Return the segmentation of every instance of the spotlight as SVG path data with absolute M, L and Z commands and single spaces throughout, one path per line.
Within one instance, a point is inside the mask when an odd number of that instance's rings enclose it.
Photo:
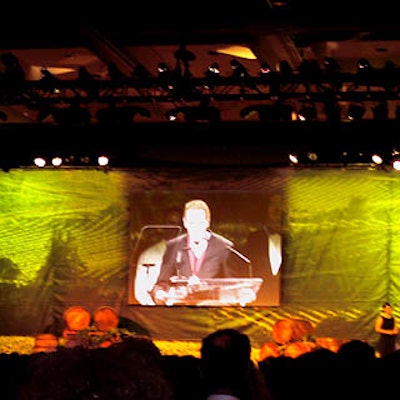
M 215 62 L 211 64 L 207 67 L 206 76 L 209 77 L 215 77 L 220 76 L 221 71 L 218 63 Z
M 248 72 L 246 68 L 237 60 L 236 59 L 232 59 L 230 63 L 231 64 L 232 72 L 232 77 L 233 79 L 237 79 L 242 85 L 242 89 L 244 89 L 244 87 L 254 90 L 260 93 L 260 91 L 255 85 L 251 76 Z
M 366 58 L 360 58 L 357 62 L 357 69 L 358 73 L 363 73 L 371 71 L 373 68 L 370 63 Z
M 291 165 L 316 165 L 319 158 L 317 153 L 312 151 L 308 151 L 306 152 L 302 152 L 301 154 L 295 153 L 290 153 L 288 156 Z
M 294 165 L 298 165 L 299 163 L 299 159 L 298 155 L 294 153 L 290 153 L 288 156 L 290 163 Z
M 400 171 L 400 154 L 397 152 L 394 153 L 392 160 L 392 168 L 397 171 Z
M 318 154 L 314 152 L 308 152 L 307 151 L 306 156 L 309 161 L 310 162 L 315 163 L 318 159 Z
M 399 159 L 395 159 L 394 161 L 393 159 L 392 165 L 393 169 L 397 171 L 399 171 L 400 169 L 400 161 Z
M 383 163 L 383 159 L 382 156 L 376 153 L 374 153 L 373 155 L 372 153 L 371 159 L 373 163 L 377 165 L 381 165 Z
M 101 166 L 107 166 L 109 163 L 109 159 L 108 157 L 103 155 L 104 156 L 99 156 L 98 159 L 98 165 Z
M 35 157 L 33 161 L 36 166 L 40 168 L 42 168 L 46 166 L 46 160 L 42 157 Z
M 61 166 L 63 161 L 61 157 L 57 156 L 56 156 L 54 157 L 53 157 L 51 161 L 53 166 L 57 167 Z
M 217 80 L 219 79 L 221 71 L 220 70 L 219 64 L 215 62 L 215 63 L 210 64 L 207 68 L 205 75 L 204 87 L 211 90 L 214 89 Z
M 164 90 L 169 91 L 175 90 L 174 89 L 176 85 L 175 78 L 173 73 L 165 62 L 162 62 L 158 64 L 157 69 L 158 73 L 157 78 L 160 85 Z
M 301 107 L 297 114 L 297 119 L 301 121 L 313 121 L 317 119 L 317 111 L 315 106 L 310 105 L 306 105 L 306 106 Z
M 340 67 L 336 59 L 332 57 L 325 57 L 324 62 L 324 67 L 327 73 L 331 74 L 332 73 L 336 73 L 340 71 Z
M 273 73 L 273 71 L 269 64 L 265 62 L 264 62 L 260 64 L 259 75 L 262 77 L 268 76 L 269 74 Z
M 46 67 L 42 67 L 41 70 L 40 85 L 42 89 L 43 90 L 49 92 L 53 94 L 59 94 L 62 92 L 61 91 L 58 86 L 59 80 L 56 76 L 54 76 Z
M 268 63 L 264 62 L 260 65 L 259 72 L 260 81 L 265 85 L 269 85 L 270 91 L 271 99 L 278 98 L 280 91 L 280 80 L 278 74 L 274 71 L 272 69 Z
M 361 120 L 364 115 L 366 110 L 365 109 L 362 105 L 352 104 L 350 104 L 347 111 L 347 116 L 348 120 L 353 121 L 357 121 Z
M 234 59 L 230 61 L 230 63 L 232 70 L 232 77 L 243 80 L 241 79 L 249 78 L 250 76 L 247 70 L 238 60 Z

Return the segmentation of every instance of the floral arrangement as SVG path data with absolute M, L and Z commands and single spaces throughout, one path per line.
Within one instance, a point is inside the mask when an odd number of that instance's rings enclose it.
M 92 348 L 107 347 L 114 343 L 119 342 L 125 338 L 137 335 L 136 334 L 126 329 L 116 327 L 105 331 L 100 331 L 95 325 L 91 325 L 83 329 L 76 331 L 65 331 L 62 338 L 59 339 L 59 347 L 72 347 L 81 346 L 87 348 Z
M 201 342 L 197 341 L 153 340 L 154 343 L 159 349 L 162 355 L 177 355 L 181 356 L 188 355 L 200 357 L 200 352 Z M 30 336 L 0 336 L 0 353 L 10 354 L 15 353 L 26 355 L 32 354 L 35 343 L 35 338 Z M 123 338 L 125 334 L 132 335 L 132 332 L 128 333 L 121 329 L 117 332 L 105 332 L 104 335 L 100 335 L 96 338 L 93 336 L 89 338 L 89 332 L 93 330 L 91 329 L 86 332 L 81 333 L 83 340 L 87 340 L 91 345 L 99 347 L 101 343 L 103 343 L 121 333 Z M 261 351 L 257 348 L 252 348 L 252 359 L 256 362 L 259 358 L 259 353 Z M 59 338 L 60 346 L 65 346 L 65 338 Z

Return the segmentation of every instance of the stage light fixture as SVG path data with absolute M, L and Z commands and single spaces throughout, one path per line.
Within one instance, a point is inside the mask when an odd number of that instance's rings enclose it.
M 262 77 L 264 77 L 269 75 L 274 72 L 273 71 L 271 67 L 268 63 L 264 62 L 262 62 L 259 69 L 259 75 Z
M 371 159 L 374 164 L 379 165 L 383 164 L 383 159 L 381 155 L 377 153 L 373 153 L 375 154 L 372 154 Z
M 98 164 L 99 166 L 103 166 L 103 167 L 108 165 L 109 163 L 109 157 L 108 157 L 104 155 L 98 157 Z
M 360 73 L 364 73 L 373 70 L 373 68 L 370 63 L 366 58 L 359 58 L 357 62 L 357 72 Z
M 62 165 L 63 161 L 62 157 L 56 156 L 52 158 L 51 162 L 54 167 L 58 167 Z
M 216 82 L 219 78 L 221 73 L 220 68 L 218 63 L 214 62 L 208 66 L 206 71 L 205 74 L 204 88 L 211 90 L 214 89 Z
M 59 87 L 59 79 L 49 71 L 46 67 L 42 67 L 40 71 L 41 72 L 41 76 L 39 81 L 41 87 L 43 91 L 49 92 L 53 94 L 60 94 L 61 92 L 60 88 Z
M 297 114 L 297 119 L 301 121 L 313 121 L 317 119 L 317 110 L 315 106 L 311 105 L 306 105 L 302 107 L 301 107 Z
M 233 78 L 242 79 L 248 78 L 251 76 L 250 75 L 245 67 L 236 59 L 232 59 L 230 63 L 232 71 L 232 76 Z
M 394 170 L 399 171 L 400 171 L 400 159 L 397 157 L 392 160 L 392 166 Z
M 232 72 L 232 77 L 233 79 L 237 79 L 241 84 L 241 89 L 242 93 L 244 92 L 245 88 L 248 88 L 254 90 L 259 93 L 261 93 L 260 91 L 255 84 L 251 76 L 245 67 L 236 59 L 232 59 L 230 63 L 231 64 Z
M 165 62 L 160 62 L 157 66 L 157 72 L 158 70 L 157 78 L 160 85 L 164 90 L 170 91 L 174 90 L 176 85 L 175 78 L 173 73 Z
M 350 104 L 347 110 L 347 119 L 351 121 L 358 121 L 362 119 L 366 111 L 365 107 L 361 105 L 355 104 Z
M 319 160 L 317 159 L 319 158 L 317 153 L 315 152 L 310 151 L 306 153 L 306 156 L 309 161 L 310 162 L 314 163 Z
M 221 71 L 218 63 L 215 62 L 211 64 L 207 67 L 206 76 L 209 77 L 213 77 L 220 76 Z
M 339 72 L 340 70 L 340 66 L 337 61 L 334 57 L 325 57 L 324 60 L 323 64 L 324 64 L 325 71 L 330 74 Z
M 47 163 L 45 158 L 41 157 L 36 157 L 33 159 L 33 163 L 38 167 L 41 168 L 45 167 Z
M 290 163 L 294 165 L 298 165 L 299 163 L 299 159 L 298 155 L 294 153 L 290 153 L 288 156 Z
M 289 153 L 288 158 L 291 165 L 303 165 L 312 166 L 316 164 L 319 159 L 319 157 L 317 153 L 313 151 L 307 151 L 299 153 L 295 153 L 293 152 Z

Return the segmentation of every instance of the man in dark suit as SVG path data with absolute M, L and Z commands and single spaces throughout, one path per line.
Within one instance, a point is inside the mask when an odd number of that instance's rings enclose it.
M 152 294 L 156 304 L 165 304 L 171 284 L 171 278 L 177 280 L 186 280 L 191 284 L 195 284 L 202 279 L 235 277 L 235 269 L 229 265 L 229 258 L 233 244 L 230 240 L 211 231 L 210 226 L 211 214 L 207 203 L 202 200 L 194 199 L 185 204 L 182 221 L 187 233 L 168 241 L 162 260 L 159 277 L 152 291 Z

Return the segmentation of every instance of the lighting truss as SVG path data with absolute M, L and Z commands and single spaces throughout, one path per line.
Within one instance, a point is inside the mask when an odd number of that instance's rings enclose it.
M 182 100 L 187 102 L 198 101 L 206 94 L 212 97 L 214 101 L 265 100 L 290 100 L 306 100 L 310 102 L 325 102 L 329 99 L 334 98 L 338 101 L 360 102 L 369 100 L 373 101 L 400 100 L 400 76 L 391 77 L 389 82 L 384 74 L 375 74 L 367 78 L 359 74 L 341 73 L 329 73 L 323 74 L 310 82 L 305 82 L 303 77 L 293 74 L 282 76 L 276 72 L 272 76 L 268 74 L 264 76 L 246 76 L 245 86 L 240 76 L 223 77 L 219 76 L 214 77 L 211 89 L 208 77 L 200 78 L 182 78 L 182 84 L 175 85 L 176 89 L 172 90 L 156 77 L 143 79 L 127 78 L 115 81 L 111 80 L 94 80 L 83 86 L 79 80 L 57 80 L 55 90 L 49 90 L 48 85 L 44 85 L 42 81 L 30 81 L 18 82 L 18 86 L 14 88 L 8 84 L 6 88 L 0 86 L 0 104 L 15 105 L 29 105 L 63 103 L 71 102 L 78 97 L 80 103 L 103 102 L 143 103 L 168 102 Z

